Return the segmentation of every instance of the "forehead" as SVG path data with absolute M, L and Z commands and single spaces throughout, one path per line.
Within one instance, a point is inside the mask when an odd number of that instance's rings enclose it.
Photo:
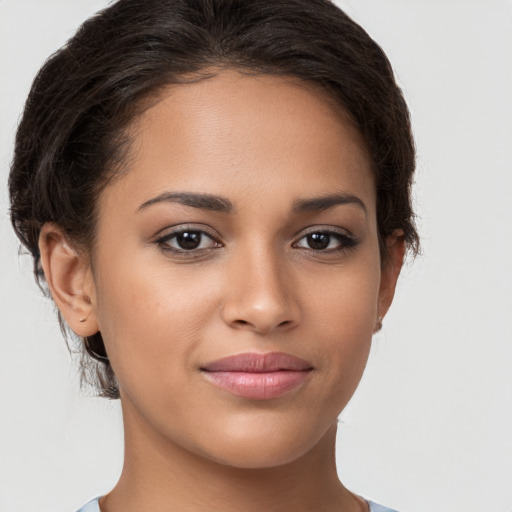
M 127 172 L 119 184 L 138 192 L 140 203 L 170 187 L 175 190 L 189 190 L 225 195 L 231 190 L 250 189 L 255 193 L 277 189 L 289 191 L 290 201 L 306 194 L 324 194 L 334 188 L 354 188 L 366 195 L 369 202 L 373 202 L 374 190 L 372 167 L 364 141 L 348 114 L 318 87 L 303 83 L 294 78 L 265 75 L 244 74 L 234 70 L 225 70 L 212 77 L 187 84 L 172 85 L 160 92 L 158 99 L 133 123 L 130 130 L 132 142 Z

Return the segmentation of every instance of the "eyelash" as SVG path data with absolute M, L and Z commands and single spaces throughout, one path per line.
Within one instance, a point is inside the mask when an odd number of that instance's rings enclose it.
M 201 257 L 204 253 L 206 251 L 223 247 L 223 245 L 214 234 L 202 227 L 188 226 L 180 226 L 172 231 L 156 239 L 155 242 L 165 252 L 178 256 L 182 256 L 190 258 Z M 187 234 L 199 234 L 199 243 L 202 244 L 202 238 L 206 236 L 212 240 L 214 246 L 188 249 L 174 247 L 170 246 L 170 242 L 174 240 L 181 235 Z
M 170 232 L 156 239 L 155 243 L 160 246 L 161 250 L 167 253 L 188 258 L 197 258 L 204 256 L 205 252 L 214 249 L 222 248 L 224 246 L 220 241 L 217 236 L 202 227 L 190 226 L 181 226 Z M 296 241 L 292 243 L 292 247 L 305 250 L 313 254 L 318 255 L 338 254 L 349 250 L 357 246 L 359 241 L 355 236 L 330 228 L 314 227 L 303 233 Z M 207 247 L 198 247 L 188 249 L 170 246 L 170 242 L 177 239 L 178 236 L 188 234 L 199 235 L 199 245 L 203 244 L 203 238 L 206 237 L 210 239 L 212 244 Z M 339 246 L 332 248 L 317 249 L 310 247 L 300 247 L 299 243 L 303 240 L 312 235 L 322 235 L 328 237 L 328 245 L 330 245 L 334 237 L 338 242 Z
M 350 250 L 358 245 L 359 241 L 354 235 L 332 228 L 313 227 L 301 234 L 303 235 L 297 241 L 292 244 L 293 247 L 297 247 L 300 241 L 312 235 L 323 235 L 329 237 L 329 246 L 333 238 L 339 242 L 339 246 L 334 248 L 318 249 L 304 247 L 302 248 L 314 254 L 338 254 Z

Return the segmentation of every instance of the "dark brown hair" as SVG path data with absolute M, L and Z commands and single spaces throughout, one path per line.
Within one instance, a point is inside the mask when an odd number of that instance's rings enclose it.
M 403 230 L 407 247 L 415 253 L 418 248 L 418 236 L 414 226 L 410 192 L 415 163 L 415 154 L 408 110 L 385 54 L 364 30 L 328 0 L 120 0 L 84 23 L 67 44 L 48 59 L 34 80 L 17 133 L 14 156 L 9 181 L 12 223 L 18 236 L 33 257 L 35 274 L 40 284 L 44 285 L 38 243 L 41 228 L 46 221 L 58 224 L 76 247 L 88 250 L 93 246 L 95 227 L 95 207 L 99 194 L 118 173 L 129 144 L 127 129 L 148 99 L 154 97 L 166 85 L 204 78 L 200 73 L 206 69 L 228 67 L 247 72 L 291 76 L 320 87 L 350 114 L 364 138 L 373 161 L 377 190 L 377 222 L 382 254 L 385 258 L 384 240 L 396 229 Z M 93 367 L 100 394 L 113 398 L 119 397 L 116 379 L 106 355 L 100 332 L 84 341 L 83 348 L 93 359 L 85 357 Z

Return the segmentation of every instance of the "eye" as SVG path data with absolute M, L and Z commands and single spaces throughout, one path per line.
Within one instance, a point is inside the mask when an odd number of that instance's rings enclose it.
M 164 250 L 177 253 L 181 253 L 197 251 L 219 247 L 222 245 L 206 232 L 202 230 L 197 229 L 181 228 L 163 236 L 156 240 L 156 241 Z
M 323 230 L 319 230 L 317 231 L 311 231 L 297 241 L 294 245 L 294 247 L 306 249 L 313 251 L 326 252 L 330 252 L 341 251 L 353 247 L 357 244 L 357 240 L 353 237 L 347 234 L 335 231 Z

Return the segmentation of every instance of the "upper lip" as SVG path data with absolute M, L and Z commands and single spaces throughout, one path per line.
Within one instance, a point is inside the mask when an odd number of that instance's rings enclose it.
M 244 353 L 226 357 L 207 364 L 201 367 L 202 370 L 212 372 L 236 372 L 259 373 L 268 373 L 280 371 L 307 371 L 313 368 L 309 362 L 294 356 L 280 352 L 272 352 L 263 354 L 255 353 Z

